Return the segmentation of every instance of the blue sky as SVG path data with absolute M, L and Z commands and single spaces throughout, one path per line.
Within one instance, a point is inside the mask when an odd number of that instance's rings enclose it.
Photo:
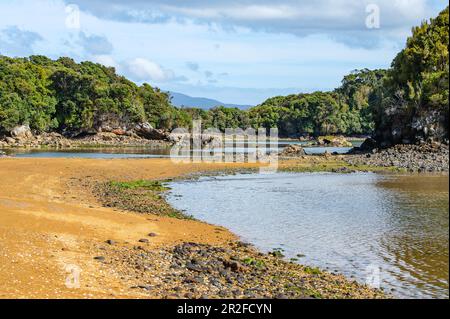
M 32 54 L 41 54 L 51 57 L 70 56 L 77 61 L 90 60 L 116 67 L 117 71 L 138 83 L 147 82 L 163 89 L 176 91 L 190 95 L 214 98 L 226 103 L 258 104 L 270 96 L 336 88 L 344 75 L 357 68 L 386 68 L 404 44 L 412 26 L 439 13 L 449 2 L 441 0 L 318 0 L 313 1 L 287 0 L 272 1 L 264 0 L 125 0 L 0 0 L 0 54 L 11 56 L 26 56 Z M 373 13 L 373 4 L 379 11 L 379 28 L 368 28 L 365 20 Z

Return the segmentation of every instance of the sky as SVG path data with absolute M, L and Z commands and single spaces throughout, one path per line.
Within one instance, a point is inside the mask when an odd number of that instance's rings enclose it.
M 442 0 L 206 0 L 34 0 L 0 0 L 0 54 L 15 57 L 36 54 L 45 55 L 55 59 L 62 56 L 70 56 L 78 62 L 88 60 L 115 67 L 117 72 L 140 84 L 146 82 L 157 87 L 190 95 L 211 98 L 227 103 L 257 105 L 272 96 L 337 88 L 343 76 L 355 69 L 368 68 L 388 68 L 393 58 L 404 46 L 413 26 L 436 15 L 449 4 Z

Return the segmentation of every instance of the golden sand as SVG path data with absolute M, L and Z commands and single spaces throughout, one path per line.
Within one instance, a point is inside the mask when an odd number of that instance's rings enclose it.
M 115 159 L 111 160 L 85 159 L 28 159 L 6 158 L 0 160 L 0 298 L 101 298 L 120 297 L 124 298 L 143 297 L 140 293 L 132 290 L 112 273 L 102 268 L 100 263 L 92 259 L 99 253 L 94 247 L 108 239 L 114 239 L 125 245 L 133 246 L 141 238 L 152 232 L 159 234 L 150 241 L 152 246 L 169 245 L 186 241 L 195 241 L 201 243 L 220 244 L 233 239 L 234 235 L 227 231 L 217 231 L 217 227 L 200 222 L 126 212 L 101 206 L 91 193 L 81 185 L 86 181 L 126 180 L 139 179 L 164 179 L 199 171 L 216 170 L 232 167 L 248 167 L 252 164 L 176 164 L 167 159 Z M 70 277 L 75 266 L 81 269 L 81 286 L 76 289 L 70 286 Z M 68 279 L 69 287 L 65 284 Z

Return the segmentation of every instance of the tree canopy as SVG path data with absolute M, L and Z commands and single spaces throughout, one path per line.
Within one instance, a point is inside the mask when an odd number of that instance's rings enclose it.
M 449 9 L 448 7 L 435 18 L 424 22 L 420 26 L 412 28 L 412 34 L 407 40 L 406 47 L 395 58 L 384 82 L 375 96 L 373 106 L 378 139 L 393 143 L 432 139 L 448 139 L 449 87 Z
M 371 105 L 370 101 L 375 90 L 381 83 L 386 73 L 384 70 L 376 70 L 372 71 L 365 69 L 363 70 L 356 70 L 345 76 L 340 87 L 332 92 L 315 92 L 308 94 L 300 94 L 274 97 L 267 100 L 260 105 L 249 110 L 250 121 L 253 126 L 272 127 L 278 127 L 282 136 L 297 136 L 303 134 L 321 135 L 326 134 L 371 134 L 374 128 Z
M 388 140 L 394 143 L 434 137 L 441 139 L 448 138 L 449 88 L 449 42 L 448 27 L 449 11 L 447 7 L 439 16 L 414 28 L 405 48 L 395 57 L 389 70 L 355 70 L 343 78 L 340 87 L 329 92 L 304 93 L 273 97 L 248 110 L 219 106 L 207 111 L 195 108 L 177 108 L 172 105 L 168 94 L 146 83 L 140 86 L 117 74 L 115 69 L 90 62 L 77 63 L 66 56 L 54 61 L 44 56 L 31 56 L 27 58 L 11 58 L 0 55 L 0 134 L 7 132 L 17 125 L 28 124 L 35 132 L 56 131 L 70 135 L 86 132 L 94 132 L 105 126 L 126 127 L 141 122 L 148 122 L 156 128 L 169 130 L 176 127 L 190 127 L 193 119 L 202 119 L 204 128 L 242 128 L 277 127 L 282 138 L 307 134 L 316 135 L 339 134 L 375 134 L 379 140 Z
M 0 131 L 7 131 L 17 125 L 28 124 L 34 130 L 38 132 L 53 130 L 64 132 L 80 132 L 93 130 L 110 123 L 118 123 L 123 126 L 137 122 L 147 121 L 158 128 L 170 129 L 176 126 L 186 125 L 189 121 L 180 110 L 171 105 L 169 95 L 162 91 L 147 84 L 139 86 L 123 77 L 116 74 L 115 69 L 90 62 L 77 63 L 72 59 L 64 57 L 55 61 L 43 56 L 32 56 L 28 58 L 11 58 L 0 55 Z

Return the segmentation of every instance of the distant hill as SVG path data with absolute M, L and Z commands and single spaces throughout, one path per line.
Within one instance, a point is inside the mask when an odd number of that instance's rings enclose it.
M 173 92 L 169 92 L 172 98 L 172 105 L 179 107 L 195 107 L 207 110 L 217 106 L 235 107 L 241 109 L 248 109 L 252 105 L 245 105 L 229 104 L 225 103 L 212 99 L 200 97 L 192 97 L 181 93 Z

